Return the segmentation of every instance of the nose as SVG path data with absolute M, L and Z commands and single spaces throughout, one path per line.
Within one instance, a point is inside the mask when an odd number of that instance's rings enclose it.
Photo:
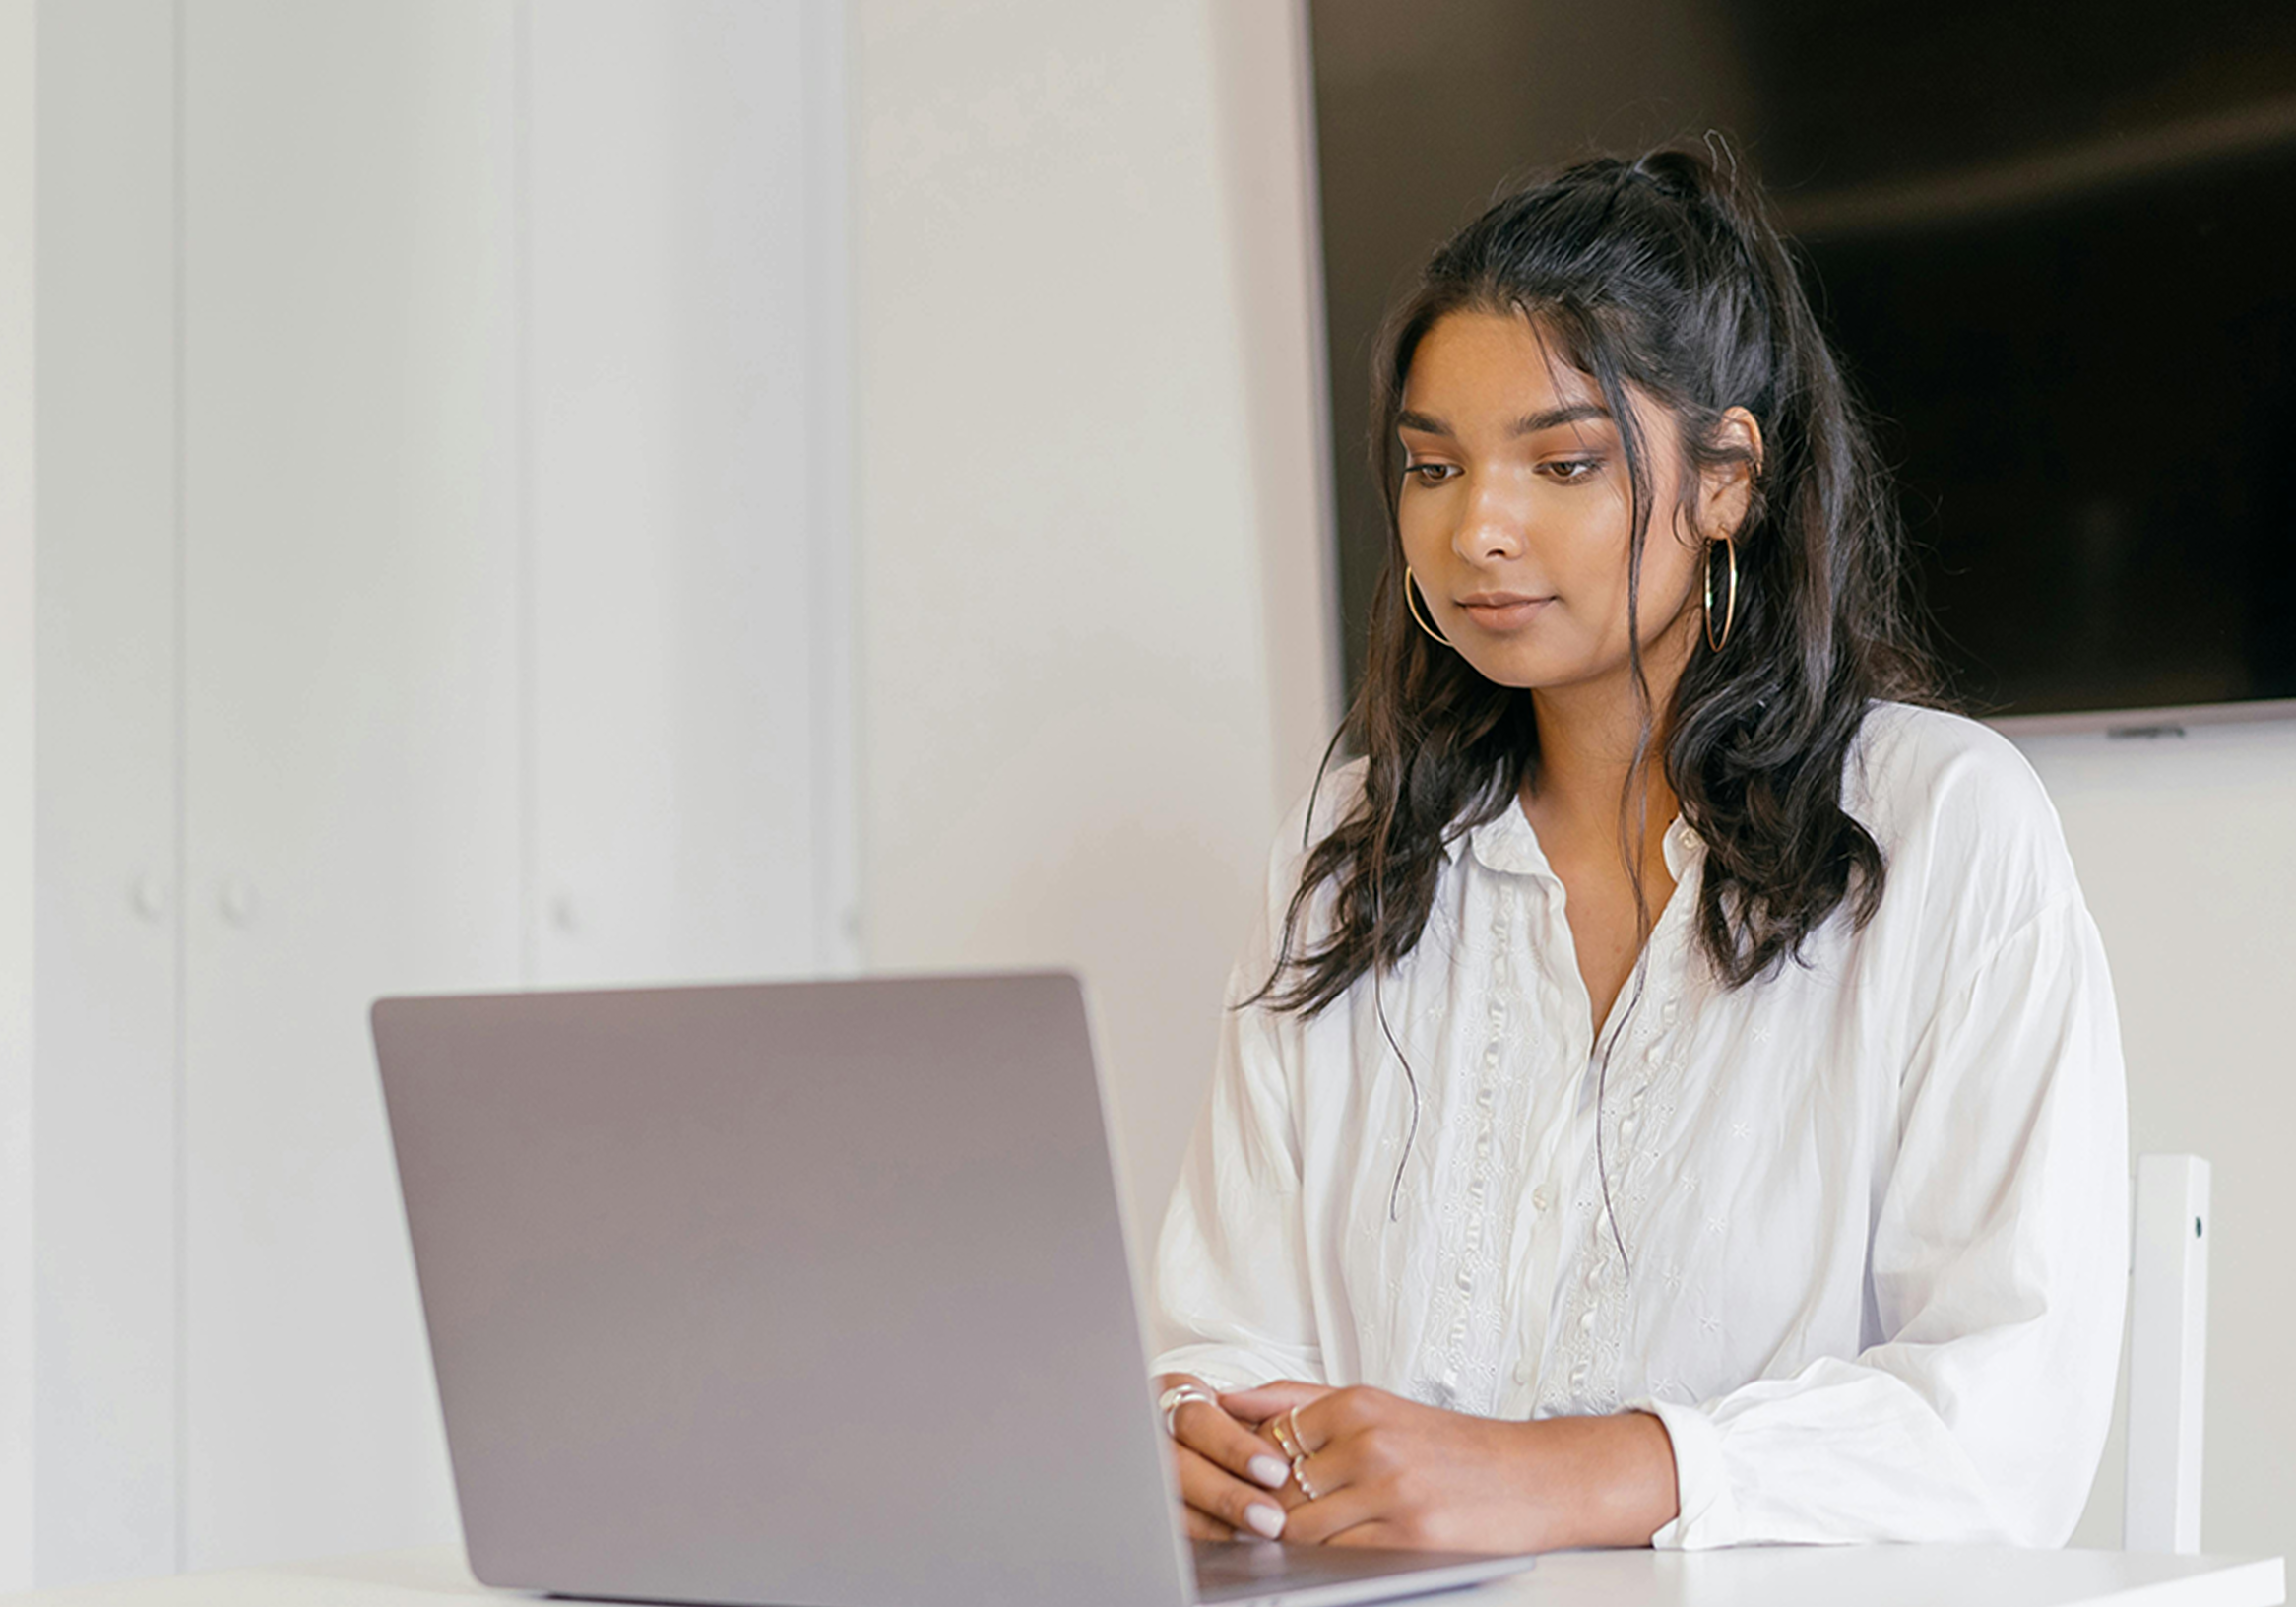
M 1496 477 L 1479 476 L 1469 486 L 1469 494 L 1451 545 L 1461 558 L 1471 563 L 1511 560 L 1522 555 L 1524 511 Z

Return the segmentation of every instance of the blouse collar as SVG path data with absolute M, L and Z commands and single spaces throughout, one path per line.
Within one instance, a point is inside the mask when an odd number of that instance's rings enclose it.
M 1558 880 L 1517 799 L 1492 819 L 1467 829 L 1455 824 L 1441 842 L 1446 863 L 1456 863 L 1464 845 L 1484 867 L 1498 873 L 1531 875 Z M 1662 849 L 1669 874 L 1680 882 L 1688 866 L 1702 853 L 1703 843 L 1679 813 L 1664 835 Z

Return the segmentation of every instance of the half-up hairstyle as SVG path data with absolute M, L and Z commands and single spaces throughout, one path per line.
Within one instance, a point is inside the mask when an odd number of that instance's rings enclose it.
M 1499 685 L 1416 627 L 1405 609 L 1397 418 L 1415 351 L 1437 321 L 1458 310 L 1525 317 L 1555 355 L 1594 380 L 1619 427 L 1631 489 L 1628 611 L 1632 678 L 1643 708 L 1637 775 L 1654 742 L 1685 818 L 1707 846 L 1696 916 L 1696 939 L 1727 986 L 1739 987 L 1801 955 L 1803 942 L 1844 904 L 1861 927 L 1878 907 L 1885 872 L 1879 845 L 1839 803 L 1849 749 L 1872 701 L 1933 699 L 1935 680 L 1904 596 L 1902 538 L 1886 474 L 1760 193 L 1730 153 L 1687 142 L 1625 160 L 1586 161 L 1496 205 L 1436 252 L 1415 290 L 1388 318 L 1374 358 L 1371 449 L 1388 515 L 1388 562 L 1375 591 L 1366 675 L 1340 734 L 1368 759 L 1361 799 L 1307 857 L 1270 976 L 1253 998 L 1307 1015 L 1323 1008 L 1366 973 L 1389 970 L 1415 947 L 1432 907 L 1446 833 L 1494 819 L 1537 777 L 1539 754 L 1530 691 Z M 1735 620 L 1719 653 L 1701 635 L 1660 720 L 1641 661 L 1638 581 L 1652 508 L 1653 466 L 1628 394 L 1663 406 L 1680 424 L 1684 528 L 1706 471 L 1748 456 L 1718 429 L 1725 411 L 1742 406 L 1758 421 L 1762 448 L 1746 516 L 1733 535 L 1738 575 Z M 1295 951 L 1309 897 L 1327 882 L 1334 886 L 1331 932 L 1311 950 Z M 1639 896 L 1640 830 L 1622 801 L 1622 834 Z

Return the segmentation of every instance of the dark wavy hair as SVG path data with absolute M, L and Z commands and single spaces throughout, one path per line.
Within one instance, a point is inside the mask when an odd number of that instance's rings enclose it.
M 1435 254 L 1413 293 L 1389 316 L 1374 359 L 1371 450 L 1388 511 L 1388 562 L 1375 592 L 1366 676 L 1339 735 L 1368 758 L 1360 800 L 1308 854 L 1286 915 L 1273 972 L 1249 1001 L 1310 1015 L 1410 953 L 1429 920 L 1446 830 L 1496 818 L 1538 774 L 1539 744 L 1530 692 L 1494 683 L 1407 617 L 1398 513 L 1401 467 L 1396 421 L 1414 354 L 1435 322 L 1457 310 L 1497 312 L 1527 318 L 1552 354 L 1594 380 L 1620 429 L 1631 487 L 1628 606 L 1631 670 L 1643 716 L 1633 774 L 1644 775 L 1653 742 L 1686 819 L 1707 845 L 1696 913 L 1696 938 L 1727 986 L 1737 988 L 1784 964 L 1841 907 L 1861 927 L 1878 907 L 1886 869 L 1875 838 L 1840 805 L 1844 768 L 1855 734 L 1874 699 L 1936 701 L 1937 681 L 1905 593 L 1901 532 L 1886 472 L 1759 190 L 1726 147 L 1682 141 L 1637 158 L 1587 160 L 1495 205 Z M 1744 456 L 1716 428 L 1728 408 L 1745 407 L 1759 423 L 1762 446 L 1747 513 L 1734 535 L 1738 580 L 1735 619 L 1720 653 L 1699 639 L 1660 720 L 1641 662 L 1638 580 L 1652 508 L 1650 450 L 1627 400 L 1633 391 L 1668 411 L 1681 428 L 1683 514 L 1691 513 L 1702 471 Z M 1327 882 L 1335 887 L 1331 931 L 1314 948 L 1296 951 L 1309 898 Z M 1620 824 L 1645 937 L 1652 922 L 1639 880 L 1641 831 L 1625 798 Z

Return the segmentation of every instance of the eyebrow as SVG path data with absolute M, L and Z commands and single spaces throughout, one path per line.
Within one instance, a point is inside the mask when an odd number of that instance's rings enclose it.
M 1594 403 L 1583 403 L 1551 409 L 1523 416 L 1514 422 L 1511 433 L 1517 437 L 1591 418 L 1607 419 L 1612 417 L 1607 407 Z M 1396 415 L 1397 429 L 1409 429 L 1431 434 L 1449 436 L 1452 432 L 1447 422 L 1435 416 L 1406 410 Z

